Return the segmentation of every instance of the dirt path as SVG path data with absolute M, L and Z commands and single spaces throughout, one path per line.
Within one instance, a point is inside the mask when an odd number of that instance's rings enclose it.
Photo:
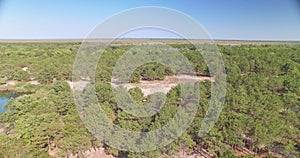
M 13 86 L 19 83 L 26 83 L 32 85 L 39 85 L 40 84 L 37 80 L 33 80 L 25 82 L 18 81 L 14 80 L 9 80 L 5 82 L 6 83 L 0 86 L 4 87 L 9 86 Z

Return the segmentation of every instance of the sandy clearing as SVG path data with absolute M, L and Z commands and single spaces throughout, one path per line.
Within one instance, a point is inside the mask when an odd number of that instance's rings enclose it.
M 85 87 L 89 82 L 90 81 L 85 81 L 81 80 L 77 81 L 71 81 L 67 80 L 66 82 L 68 83 L 71 89 L 71 90 L 76 91 L 80 91 L 84 89 Z
M 83 153 L 81 154 L 86 158 L 114 158 L 114 156 L 106 154 L 105 151 L 105 149 L 100 147 L 96 147 L 98 148 L 91 148 L 86 151 Z M 77 154 L 76 155 L 72 155 L 68 157 L 70 158 L 74 158 L 81 157 Z
M 15 80 L 9 80 L 5 82 L 6 83 L 1 86 L 8 86 L 12 85 L 13 86 L 19 83 L 26 83 L 32 85 L 39 85 L 40 84 L 37 80 L 33 80 L 26 82 L 22 82 Z
M 189 83 L 202 82 L 206 80 L 214 82 L 214 79 L 211 77 L 203 76 L 183 75 L 179 75 L 177 76 L 166 76 L 164 80 L 156 80 L 152 81 L 142 80 L 141 79 L 139 83 L 118 83 L 117 79 L 112 79 L 111 85 L 114 88 L 121 86 L 122 86 L 127 90 L 137 87 L 141 89 L 145 97 L 146 96 L 156 93 L 161 92 L 165 94 L 167 94 L 172 88 L 177 86 L 180 83 Z M 75 91 L 79 91 L 83 90 L 88 83 L 90 83 L 90 81 L 81 80 L 77 81 L 69 81 L 69 80 L 65 82 L 67 82 L 72 90 Z
M 171 90 L 171 88 L 175 87 L 180 83 L 187 83 L 202 82 L 206 80 L 212 81 L 213 83 L 214 79 L 213 78 L 205 76 L 200 76 L 184 75 L 181 75 L 177 76 L 165 76 L 167 77 L 163 80 L 159 80 L 151 81 L 141 80 L 140 83 L 125 83 L 119 84 L 116 79 L 113 79 L 111 85 L 113 86 L 111 87 L 116 87 L 123 86 L 127 90 L 137 87 L 141 89 L 145 97 L 146 96 L 159 92 L 166 94 Z

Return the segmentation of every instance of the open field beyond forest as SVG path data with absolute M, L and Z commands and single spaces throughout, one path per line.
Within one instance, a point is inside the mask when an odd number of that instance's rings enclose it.
M 92 41 L 103 42 L 113 41 L 112 44 L 123 45 L 127 45 L 147 43 L 153 41 L 153 42 L 169 44 L 189 44 L 189 41 L 196 41 L 200 43 L 206 43 L 207 41 L 211 42 L 212 41 L 216 44 L 219 45 L 230 45 L 234 46 L 247 45 L 293 45 L 299 45 L 300 43 L 299 41 L 278 41 L 274 40 L 270 41 L 266 41 L 256 40 L 258 41 L 252 40 L 217 40 L 219 39 L 214 40 L 192 40 L 172 39 L 135 39 L 134 38 L 130 39 L 88 39 Z M 19 39 L 21 40 L 0 39 L 0 43 L 75 43 L 84 41 L 84 39 L 43 39 L 39 40 L 31 39 L 25 40 Z
M 72 94 L 72 85 L 82 81 L 82 76 L 72 76 L 74 61 L 81 44 L 81 40 L 0 40 L 0 91 L 10 91 L 25 93 L 5 104 L 6 112 L 0 114 L 0 157 L 11 158 L 20 157 L 96 157 L 97 152 L 103 157 L 135 158 L 140 157 L 187 157 L 239 157 L 243 156 L 254 157 L 300 157 L 300 46 L 300 42 L 262 41 L 231 41 L 219 40 L 215 41 L 222 56 L 225 65 L 227 76 L 227 93 L 224 106 L 218 121 L 208 134 L 202 137 L 197 136 L 199 129 L 206 114 L 211 96 L 210 92 L 214 79 L 210 77 L 208 68 L 202 56 L 195 50 L 194 46 L 183 40 L 125 39 L 116 41 L 106 49 L 98 62 L 95 78 L 84 81 L 83 89 L 89 93 L 91 84 L 95 88 L 99 105 L 107 115 L 109 119 L 121 128 L 134 131 L 150 131 L 164 126 L 172 119 L 179 107 L 180 99 L 180 86 L 174 78 L 175 73 L 170 68 L 155 62 L 142 65 L 135 70 L 130 77 L 130 82 L 125 88 L 136 102 L 142 106 L 146 106 L 147 101 L 154 97 L 155 92 L 167 93 L 164 106 L 155 115 L 143 118 L 130 115 L 118 107 L 112 91 L 111 75 L 116 62 L 123 54 L 135 45 L 147 42 L 165 43 L 176 49 L 190 61 L 196 73 L 196 84 L 200 90 L 199 108 L 191 125 L 180 137 L 170 144 L 157 150 L 137 153 L 118 150 L 108 146 L 102 141 L 95 138 L 85 127 L 78 114 Z M 152 86 L 158 84 L 165 85 L 166 89 L 155 91 Z M 136 145 L 137 141 L 127 145 Z M 206 41 L 198 41 L 204 45 Z M 72 77 L 77 79 L 72 83 Z

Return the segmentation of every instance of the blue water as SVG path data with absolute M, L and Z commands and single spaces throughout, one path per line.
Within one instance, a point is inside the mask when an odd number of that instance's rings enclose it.
M 0 113 L 6 112 L 3 110 L 3 106 L 8 102 L 9 98 L 10 97 L 2 97 L 1 95 L 0 100 Z
M 18 96 L 14 93 L 8 92 L 0 92 L 0 113 L 6 112 L 5 111 L 3 108 L 6 103 L 12 98 L 16 98 Z

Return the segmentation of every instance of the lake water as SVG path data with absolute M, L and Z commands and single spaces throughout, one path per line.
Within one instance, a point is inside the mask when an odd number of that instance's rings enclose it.
M 7 102 L 9 99 L 6 97 L 0 97 L 0 113 L 6 112 L 3 110 L 3 107 Z
M 3 107 L 9 100 L 9 99 L 17 97 L 16 96 L 16 94 L 15 93 L 5 92 L 0 92 L 0 113 L 6 112 L 5 111 L 3 108 Z

